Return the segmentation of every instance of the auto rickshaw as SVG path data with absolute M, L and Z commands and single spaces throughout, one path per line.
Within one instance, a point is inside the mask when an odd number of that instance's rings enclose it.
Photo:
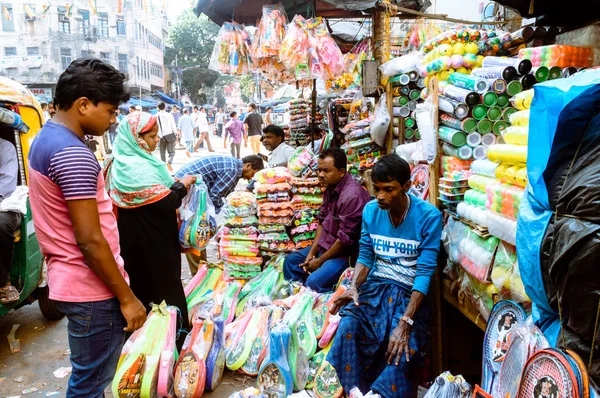
M 37 240 L 30 207 L 27 199 L 27 213 L 23 218 L 20 229 L 16 234 L 14 249 L 13 263 L 10 272 L 10 280 L 12 285 L 16 287 L 20 294 L 17 302 L 5 305 L 0 303 L 0 317 L 11 310 L 33 302 L 37 299 L 42 313 L 47 319 L 54 320 L 60 319 L 64 316 L 57 308 L 54 302 L 49 299 L 49 292 L 46 280 L 46 265 Z M 14 80 L 4 77 L 0 77 L 0 107 L 10 110 L 20 115 L 23 122 L 27 127 L 19 129 L 9 125 L 0 123 L 0 137 L 12 143 L 16 149 L 19 168 L 17 185 L 28 185 L 28 154 L 34 139 L 39 132 L 45 120 L 39 103 L 28 89 Z

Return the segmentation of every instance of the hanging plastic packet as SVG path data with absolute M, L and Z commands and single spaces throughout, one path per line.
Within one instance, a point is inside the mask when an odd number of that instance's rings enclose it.
M 287 21 L 287 15 L 284 6 L 280 3 L 269 5 L 264 5 L 262 11 L 262 17 L 258 26 L 254 43 L 254 55 L 258 58 L 264 58 L 277 57 L 280 52 L 282 42 L 284 38 Z
M 183 220 L 180 228 L 179 237 L 181 246 L 185 248 L 194 248 L 200 250 L 205 249 L 211 238 L 215 235 L 216 229 L 216 214 L 215 209 L 208 195 L 208 189 L 205 183 L 199 178 L 196 183 L 191 186 L 187 196 L 179 210 L 180 217 Z

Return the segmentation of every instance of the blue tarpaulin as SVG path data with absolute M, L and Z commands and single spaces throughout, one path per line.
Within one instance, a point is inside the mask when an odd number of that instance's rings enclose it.
M 549 304 L 541 267 L 541 247 L 548 225 L 554 214 L 550 202 L 544 175 L 551 153 L 561 111 L 575 98 L 594 85 L 600 84 L 600 70 L 590 70 L 575 75 L 567 79 L 558 79 L 535 85 L 529 127 L 527 168 L 528 184 L 520 206 L 517 231 L 517 249 L 520 272 L 528 295 L 532 301 L 532 315 L 535 322 L 545 334 L 551 344 L 556 345 L 560 330 L 559 315 Z
M 183 106 L 183 104 L 178 102 L 174 99 L 161 92 L 157 91 L 154 91 L 156 92 L 152 95 L 159 98 L 158 99 L 170 105 L 176 105 Z

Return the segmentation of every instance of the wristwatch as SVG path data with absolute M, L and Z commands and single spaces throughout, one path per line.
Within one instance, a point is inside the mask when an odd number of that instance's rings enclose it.
M 407 316 L 403 316 L 402 315 L 401 320 L 407 323 L 408 325 L 413 326 L 414 322 L 414 320 Z

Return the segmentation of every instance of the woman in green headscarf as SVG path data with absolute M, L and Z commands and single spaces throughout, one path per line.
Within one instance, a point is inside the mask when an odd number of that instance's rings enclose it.
M 145 112 L 134 112 L 120 123 L 118 133 L 114 143 L 113 153 L 104 170 L 107 190 L 113 202 L 118 208 L 118 225 L 120 237 L 121 255 L 130 278 L 131 288 L 140 301 L 150 310 L 151 303 L 160 304 L 164 299 L 167 304 L 177 306 L 181 312 L 183 329 L 189 329 L 186 300 L 181 280 L 181 256 L 178 237 L 178 225 L 176 213 L 187 193 L 187 188 L 196 181 L 196 177 L 187 175 L 177 182 L 170 176 L 165 164 L 151 154 L 159 143 L 157 118 Z

